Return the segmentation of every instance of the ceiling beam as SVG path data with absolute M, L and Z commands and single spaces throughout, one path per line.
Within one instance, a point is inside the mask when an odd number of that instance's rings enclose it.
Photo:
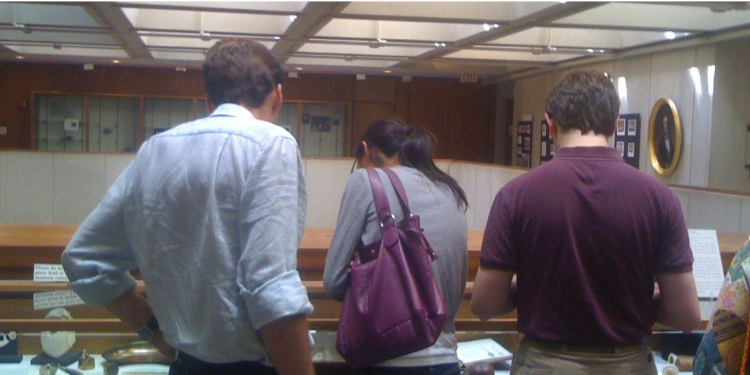
M 549 66 L 518 74 L 512 74 L 508 79 L 516 80 L 530 77 L 561 69 L 577 68 L 583 66 L 603 63 L 615 60 L 619 60 L 656 53 L 694 47 L 750 37 L 750 24 L 728 29 L 723 31 L 704 35 L 673 42 L 653 44 L 648 46 L 643 46 L 633 47 L 595 57 L 590 57 L 574 59 Z
M 349 5 L 349 2 L 308 2 L 301 14 L 287 29 L 282 37 L 273 47 L 272 52 L 279 57 L 281 64 L 286 61 L 288 56 L 299 50 L 309 37 L 313 36 L 320 30 L 333 18 L 339 14 Z
M 19 55 L 15 51 L 1 44 L 0 45 L 0 55 L 6 55 L 4 56 L 13 55 Z
M 295 11 L 273 10 L 253 9 L 226 7 L 195 6 L 188 2 L 182 3 L 175 2 L 171 3 L 157 3 L 159 4 L 140 2 L 118 2 L 118 5 L 122 8 L 151 9 L 154 10 L 172 10 L 181 11 L 204 12 L 221 13 L 244 14 L 269 15 L 283 16 L 298 15 L 302 13 Z M 230 2 L 225 4 L 233 4 Z
M 664 32 L 668 31 L 677 32 L 699 33 L 707 30 L 696 29 L 687 27 L 675 27 L 645 26 L 619 25 L 608 25 L 586 24 L 560 23 L 551 23 L 540 24 L 539 27 L 558 28 L 589 29 L 603 30 L 624 31 L 658 32 Z
M 114 3 L 106 2 L 90 2 L 83 5 L 84 10 L 103 26 L 108 28 L 112 37 L 131 58 L 153 58 L 151 53 L 138 35 L 130 21 L 119 6 Z
M 701 7 L 710 9 L 719 12 L 723 12 L 735 10 L 750 10 L 750 2 L 742 1 L 730 1 L 721 2 L 717 1 L 705 2 L 696 1 L 694 2 L 676 1 L 674 2 L 635 2 L 638 4 L 664 5 L 673 6 L 683 6 L 699 8 Z
M 305 12 L 272 10 L 250 9 L 227 7 L 194 6 L 189 3 L 160 3 L 156 4 L 136 2 L 120 2 L 119 7 L 127 8 L 168 10 L 191 11 L 243 14 L 272 15 L 278 15 L 282 16 L 293 15 L 299 15 Z M 479 24 L 485 23 L 496 24 L 505 24 L 509 21 L 501 21 L 489 19 L 461 18 L 418 16 L 390 15 L 351 13 L 337 15 L 337 18 L 365 20 L 374 20 L 393 21 L 416 22 L 447 23 L 456 23 Z
M 490 41 L 535 27 L 541 24 L 547 23 L 606 4 L 606 2 L 597 3 L 591 2 L 568 2 L 554 5 L 539 11 L 517 19 L 498 28 L 493 29 L 464 38 L 450 44 L 449 48 L 437 48 L 415 57 L 406 62 L 400 62 L 397 66 L 409 64 L 418 61 L 428 60 L 442 57 L 454 51 L 471 47 L 476 44 L 486 43 Z

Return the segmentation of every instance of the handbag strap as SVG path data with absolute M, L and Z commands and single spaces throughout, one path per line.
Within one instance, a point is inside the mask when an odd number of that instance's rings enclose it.
M 406 193 L 404 188 L 399 178 L 395 172 L 389 168 L 383 168 L 383 170 L 386 174 L 391 182 L 396 192 L 403 211 L 404 211 L 404 217 L 408 217 L 412 215 L 411 214 Z
M 386 220 L 390 219 L 395 223 L 395 217 L 391 214 L 389 203 L 380 177 L 375 169 L 368 168 L 367 170 L 373 194 L 376 211 L 381 227 L 385 225 Z

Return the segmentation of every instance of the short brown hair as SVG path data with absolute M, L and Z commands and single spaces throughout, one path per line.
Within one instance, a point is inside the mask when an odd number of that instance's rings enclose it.
M 614 133 L 616 120 L 619 113 L 620 101 L 612 81 L 603 73 L 596 71 L 576 71 L 569 74 L 553 88 L 547 99 L 545 110 L 548 116 L 553 119 L 562 130 L 579 129 L 583 135 L 591 131 L 595 134 L 602 134 L 608 137 Z
M 204 83 L 208 96 L 215 106 L 227 103 L 244 104 L 253 108 L 261 106 L 267 96 L 277 85 L 282 83 L 284 73 L 276 57 L 263 45 L 250 39 L 230 38 L 219 41 L 209 49 L 203 65 L 203 71 Z

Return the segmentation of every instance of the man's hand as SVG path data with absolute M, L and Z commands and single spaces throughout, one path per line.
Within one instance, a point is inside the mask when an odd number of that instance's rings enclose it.
M 312 364 L 312 357 L 310 349 L 308 329 L 306 318 L 304 315 L 295 315 L 279 319 L 268 324 L 261 328 L 260 331 L 265 349 L 279 375 L 314 375 L 314 370 Z
M 151 342 L 153 346 L 157 348 L 160 353 L 171 362 L 174 361 L 176 354 L 176 350 L 169 345 L 164 338 L 163 332 L 160 330 L 155 333 L 153 341 Z
M 111 303 L 105 306 L 112 313 L 135 331 L 146 325 L 153 315 L 153 312 L 146 299 L 137 293 L 134 288 L 119 297 Z M 159 351 L 163 355 L 170 360 L 174 360 L 175 351 L 166 341 L 160 329 L 155 334 L 152 343 Z

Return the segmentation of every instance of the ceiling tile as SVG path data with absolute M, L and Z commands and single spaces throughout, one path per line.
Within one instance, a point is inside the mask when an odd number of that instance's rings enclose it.
M 586 54 L 563 54 L 559 53 L 539 54 L 534 54 L 530 52 L 508 51 L 492 51 L 486 50 L 464 49 L 445 56 L 446 58 L 467 59 L 506 61 L 517 61 L 540 62 L 556 62 L 563 61 L 579 57 Z
M 279 35 L 283 34 L 291 23 L 288 16 L 246 14 L 238 13 L 199 12 L 193 11 L 141 9 L 129 9 L 126 14 L 136 29 L 169 30 L 193 32 L 197 33 L 201 30 L 211 33 L 233 33 Z
M 291 57 L 286 61 L 286 65 L 293 66 L 297 65 L 306 66 L 329 66 L 352 67 L 361 67 L 384 68 L 391 66 L 399 62 L 396 60 L 373 60 L 355 59 L 352 61 L 346 61 L 343 59 L 328 58 L 308 57 Z
M 72 47 L 64 47 L 60 49 L 56 49 L 51 46 L 37 46 L 23 45 L 3 44 L 7 47 L 20 54 L 37 55 L 69 56 L 92 57 L 102 57 L 123 59 L 128 57 L 127 53 L 122 49 L 108 48 L 94 48 Z
M 432 48 L 424 47 L 398 46 L 392 46 L 387 44 L 381 45 L 377 48 L 372 48 L 368 45 L 337 44 L 323 43 L 306 43 L 300 48 L 299 52 L 318 53 L 344 54 L 359 55 L 390 56 L 399 56 L 410 57 L 419 55 L 430 50 Z
M 561 47 L 618 49 L 667 40 L 662 32 L 631 31 L 590 29 L 564 28 L 551 28 L 537 27 L 494 40 L 487 44 L 530 46 L 549 46 Z
M 15 22 L 19 24 L 67 26 L 92 27 L 102 27 L 99 23 L 86 12 L 82 6 L 27 3 L 0 3 L 0 23 L 12 24 L 14 20 L 13 15 L 15 9 Z
M 359 1 L 350 3 L 344 10 L 342 14 L 352 14 L 386 16 L 399 16 L 454 19 L 466 19 L 508 21 L 536 12 L 559 3 L 555 2 L 437 2 L 380 2 Z
M 382 21 L 343 19 L 338 18 L 332 20 L 315 35 L 321 37 L 356 38 L 396 40 L 439 41 L 451 42 L 482 32 L 482 24 L 465 24 L 418 22 Z

